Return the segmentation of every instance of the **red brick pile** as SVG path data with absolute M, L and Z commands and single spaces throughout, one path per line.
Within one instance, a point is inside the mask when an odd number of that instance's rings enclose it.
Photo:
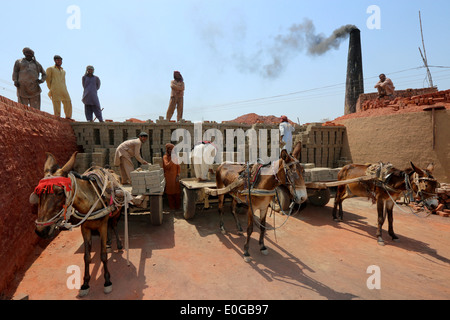
M 419 95 L 408 97 L 399 97 L 392 99 L 385 98 L 383 99 L 374 99 L 368 100 L 362 103 L 361 107 L 361 111 L 365 111 L 370 109 L 387 108 L 387 107 L 391 108 L 395 111 L 409 107 L 420 106 L 434 105 L 438 103 L 450 103 L 450 90 L 446 90 L 427 94 Z
M 435 213 L 441 216 L 448 217 L 450 216 L 450 184 L 442 183 L 440 188 L 437 189 L 437 193 L 439 202 L 439 204 L 436 210 L 435 209 Z
M 223 121 L 226 122 L 230 122 L 246 124 L 250 124 L 250 125 L 259 123 L 268 124 L 279 124 L 281 121 L 281 117 L 282 116 L 278 117 L 272 115 L 266 116 L 258 115 L 254 113 L 250 113 L 241 116 L 233 120 L 229 121 Z M 289 121 L 292 125 L 296 124 L 294 122 L 289 119 Z

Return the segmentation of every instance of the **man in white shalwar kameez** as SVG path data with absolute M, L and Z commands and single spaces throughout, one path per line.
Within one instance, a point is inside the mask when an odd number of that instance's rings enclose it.
M 208 180 L 208 172 L 212 172 L 212 166 L 214 162 L 217 155 L 217 149 L 211 142 L 207 141 L 202 141 L 201 143 L 197 144 L 194 148 L 191 156 L 195 174 L 196 178 L 200 181 L 204 181 Z

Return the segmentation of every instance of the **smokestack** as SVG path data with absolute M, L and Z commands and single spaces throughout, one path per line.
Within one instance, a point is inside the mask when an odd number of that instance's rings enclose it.
M 357 112 L 356 111 L 356 106 L 358 98 L 360 94 L 364 93 L 363 71 L 362 58 L 361 45 L 360 30 L 355 27 L 350 33 L 349 44 L 348 59 L 347 74 L 346 85 L 345 108 L 345 115 Z

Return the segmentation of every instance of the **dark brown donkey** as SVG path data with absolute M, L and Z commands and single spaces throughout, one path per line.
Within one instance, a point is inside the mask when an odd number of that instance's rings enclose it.
M 402 171 L 393 167 L 390 168 L 386 176 L 380 179 L 376 179 L 338 186 L 332 214 L 335 221 L 343 221 L 343 215 L 342 202 L 346 199 L 353 197 L 367 197 L 377 204 L 378 218 L 377 234 L 378 244 L 385 245 L 382 236 L 382 228 L 387 212 L 389 227 L 388 232 L 394 241 L 398 241 L 398 237 L 395 235 L 393 227 L 393 213 L 394 201 L 398 199 L 405 193 L 415 198 L 419 197 L 429 209 L 437 206 L 437 201 L 435 197 L 435 190 L 439 184 L 431 175 L 434 167 L 431 163 L 424 171 L 418 168 L 411 162 L 411 167 Z M 365 165 L 351 164 L 342 168 L 338 175 L 338 180 L 346 180 L 365 176 L 370 165 Z M 337 209 L 339 206 L 339 220 L 337 216 Z
M 101 242 L 101 258 L 104 268 L 104 292 L 109 293 L 113 289 L 107 265 L 107 245 L 109 228 L 116 234 L 118 250 L 122 245 L 115 229 L 122 208 L 124 195 L 120 185 L 116 176 L 103 168 L 97 168 L 81 176 L 72 172 L 77 152 L 75 152 L 70 159 L 62 168 L 58 167 L 55 157 L 47 152 L 47 159 L 44 166 L 44 176 L 30 198 L 30 203 L 38 206 L 38 217 L 36 221 L 36 233 L 43 238 L 51 238 L 56 228 L 68 228 L 80 226 L 84 242 L 85 252 L 84 257 L 85 267 L 84 282 L 79 293 L 80 297 L 88 294 L 90 277 L 89 266 L 91 259 L 90 255 L 92 242 L 91 235 L 93 231 L 99 231 Z M 95 179 L 103 180 L 103 189 L 98 183 L 93 181 Z
M 236 182 L 239 178 L 244 183 L 228 192 L 233 197 L 232 212 L 239 232 L 243 232 L 236 214 L 235 209 L 237 201 L 248 204 L 247 219 L 248 217 L 247 234 L 247 238 L 244 247 L 244 258 L 246 262 L 250 261 L 249 246 L 250 237 L 253 231 L 254 212 L 259 210 L 260 214 L 260 237 L 259 239 L 260 251 L 265 255 L 269 254 L 264 244 L 264 236 L 266 228 L 266 215 L 269 204 L 273 197 L 270 192 L 280 185 L 287 185 L 293 198 L 296 203 L 301 204 L 307 200 L 307 193 L 302 174 L 302 168 L 299 162 L 288 154 L 285 150 L 282 150 L 280 159 L 268 165 L 264 166 L 256 164 L 252 166 L 251 173 L 246 172 L 246 166 L 241 164 L 229 163 L 224 163 L 219 166 L 216 173 L 216 181 L 218 190 L 224 188 Z M 223 233 L 225 232 L 223 221 L 223 207 L 224 195 L 219 195 L 219 203 L 218 208 L 220 216 L 220 228 Z M 263 195 L 265 191 L 269 195 Z

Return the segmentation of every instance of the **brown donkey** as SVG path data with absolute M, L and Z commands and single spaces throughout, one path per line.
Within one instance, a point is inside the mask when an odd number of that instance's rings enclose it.
M 299 162 L 288 154 L 285 150 L 282 150 L 280 159 L 266 166 L 252 165 L 252 174 L 246 173 L 245 165 L 232 163 L 224 163 L 220 165 L 216 172 L 216 178 L 217 188 L 221 189 L 226 187 L 240 179 L 244 180 L 242 184 L 228 193 L 233 197 L 232 208 L 232 212 L 239 232 L 243 232 L 235 211 L 237 201 L 248 204 L 247 219 L 248 219 L 247 232 L 247 238 L 244 247 L 244 258 L 246 262 L 250 261 L 249 246 L 250 238 L 253 231 L 254 214 L 258 209 L 260 213 L 260 237 L 259 239 L 260 251 L 265 255 L 269 254 L 264 244 L 264 239 L 267 209 L 274 195 L 269 193 L 280 185 L 287 185 L 293 198 L 296 203 L 301 204 L 307 200 L 307 192 L 304 180 L 302 174 L 302 168 Z M 225 232 L 223 221 L 223 207 L 224 195 L 219 195 L 219 201 L 218 208 L 220 216 L 220 228 L 223 233 Z M 267 195 L 263 194 L 268 191 Z
M 38 206 L 36 225 L 36 233 L 43 238 L 52 238 L 57 228 L 70 228 L 80 226 L 84 242 L 85 253 L 84 255 L 85 269 L 84 282 L 79 293 L 81 297 L 88 294 L 90 277 L 89 266 L 91 259 L 92 232 L 98 231 L 101 239 L 101 261 L 103 262 L 105 283 L 103 292 L 108 293 L 113 289 L 107 265 L 107 243 L 109 239 L 109 229 L 115 233 L 119 251 L 122 247 L 116 228 L 124 200 L 124 194 L 122 189 L 115 189 L 120 187 L 117 177 L 112 173 L 102 168 L 97 168 L 81 176 L 72 172 L 77 152 L 75 152 L 70 159 L 62 168 L 58 167 L 55 157 L 47 152 L 47 159 L 44 166 L 44 176 L 30 198 L 30 203 Z M 99 176 L 103 180 L 103 189 L 95 181 Z
M 393 213 L 394 201 L 400 198 L 404 193 L 408 193 L 408 196 L 420 197 L 421 199 L 428 208 L 434 208 L 438 205 L 435 196 L 435 190 L 439 184 L 431 175 L 434 167 L 431 163 L 424 171 L 418 168 L 411 162 L 411 167 L 402 171 L 391 166 L 386 175 L 377 179 L 342 185 L 338 186 L 333 209 L 332 216 L 335 221 L 343 221 L 343 215 L 342 202 L 346 199 L 353 197 L 367 197 L 377 204 L 378 218 L 377 232 L 378 244 L 384 245 L 382 234 L 382 227 L 387 214 L 389 226 L 388 232 L 394 241 L 398 240 L 393 228 Z M 342 168 L 338 175 L 339 181 L 365 176 L 370 165 L 349 164 Z M 339 207 L 339 220 L 336 214 Z

